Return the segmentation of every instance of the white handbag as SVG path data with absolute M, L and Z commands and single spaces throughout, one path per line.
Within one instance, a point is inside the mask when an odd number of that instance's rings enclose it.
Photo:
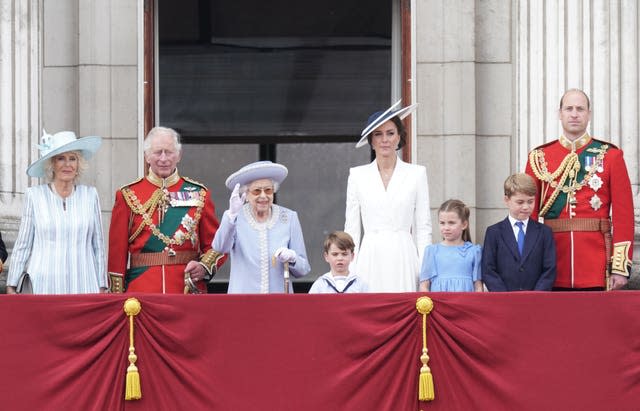
M 19 294 L 33 294 L 32 285 L 29 274 L 25 272 L 19 277 L 18 283 L 16 287 L 16 292 Z

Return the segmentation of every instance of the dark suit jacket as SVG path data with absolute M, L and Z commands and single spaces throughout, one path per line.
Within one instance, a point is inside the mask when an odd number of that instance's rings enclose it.
M 519 253 L 515 236 L 509 220 L 504 220 L 487 228 L 484 242 L 482 260 L 482 279 L 490 291 L 551 290 L 556 276 L 556 256 L 555 245 L 551 229 L 547 226 L 529 218 L 526 233 L 522 258 Z
M 6 261 L 6 260 L 8 256 L 5 245 L 2 239 L 1 232 L 0 234 L 0 260 L 2 260 L 2 262 Z

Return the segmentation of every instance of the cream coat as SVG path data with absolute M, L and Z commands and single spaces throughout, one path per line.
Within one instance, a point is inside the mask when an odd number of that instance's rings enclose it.
M 370 292 L 412 292 L 417 290 L 419 268 L 422 261 L 422 255 L 426 246 L 431 243 L 432 230 L 429 206 L 428 181 L 425 167 L 406 163 L 398 159 L 392 176 L 386 190 L 381 179 L 375 160 L 367 165 L 351 168 L 347 188 L 345 223 L 345 230 L 353 237 L 356 247 L 355 271 L 368 283 Z

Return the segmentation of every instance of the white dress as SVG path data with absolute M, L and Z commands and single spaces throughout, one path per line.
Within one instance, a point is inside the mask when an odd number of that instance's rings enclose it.
M 431 224 L 427 176 L 425 167 L 406 163 L 398 159 L 392 176 L 385 191 L 375 160 L 367 165 L 351 168 L 347 188 L 345 222 L 345 231 L 353 237 L 356 247 L 356 267 L 354 271 L 368 283 L 370 292 L 413 292 L 417 290 L 418 276 L 424 249 L 431 241 Z
M 95 188 L 78 184 L 71 195 L 64 199 L 52 191 L 48 184 L 28 188 L 25 193 L 25 204 L 18 236 L 10 258 L 11 262 L 7 285 L 16 286 L 21 273 L 26 270 L 30 276 L 34 294 L 55 294 L 98 293 L 101 287 L 107 287 L 104 242 L 98 193 Z

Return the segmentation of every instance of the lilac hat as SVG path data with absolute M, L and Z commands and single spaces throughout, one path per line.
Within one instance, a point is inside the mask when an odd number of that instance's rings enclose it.
M 40 158 L 32 163 L 27 169 L 27 174 L 32 177 L 44 177 L 45 171 L 44 171 L 46 162 L 51 158 L 59 154 L 71 151 L 79 151 L 85 159 L 89 159 L 97 151 L 101 144 L 101 137 L 97 136 L 89 136 L 78 139 L 75 133 L 71 131 L 62 131 L 52 135 L 43 130 L 43 135 L 41 139 L 41 144 L 37 145 L 40 152 Z
M 376 112 L 370 116 L 367 122 L 367 126 L 363 130 L 361 134 L 361 138 L 356 145 L 356 149 L 367 144 L 367 136 L 378 127 L 395 116 L 398 116 L 401 120 L 414 112 L 417 106 L 417 102 L 409 106 L 396 110 L 396 109 L 400 104 L 402 100 L 399 100 L 385 111 L 380 111 Z
M 283 165 L 271 162 L 272 161 L 259 161 L 247 165 L 243 167 L 229 176 L 224 184 L 231 190 L 233 190 L 236 184 L 246 185 L 256 180 L 263 179 L 271 179 L 280 185 L 284 180 L 288 173 L 288 169 Z

